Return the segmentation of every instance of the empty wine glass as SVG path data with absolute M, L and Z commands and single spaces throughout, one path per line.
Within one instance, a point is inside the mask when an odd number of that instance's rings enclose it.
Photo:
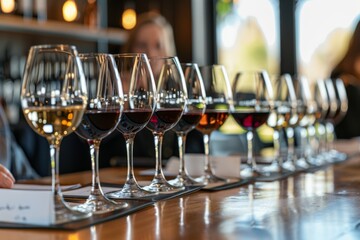
M 185 79 L 188 95 L 188 100 L 186 105 L 185 110 L 180 120 L 172 130 L 176 132 L 178 140 L 179 152 L 179 160 L 180 164 L 179 168 L 179 172 L 176 178 L 168 182 L 173 185 L 179 187 L 200 184 L 188 175 L 184 160 L 185 152 L 186 137 L 189 132 L 194 129 L 199 122 L 204 113 L 206 107 L 205 102 L 206 95 L 205 94 L 205 90 L 202 78 L 197 63 L 185 63 L 180 65 L 184 73 Z
M 273 87 L 274 97 L 274 106 L 267 121 L 267 124 L 274 129 L 273 137 L 274 147 L 274 158 L 270 166 L 267 166 L 262 169 L 262 172 L 266 174 L 276 173 L 280 173 L 284 170 L 293 171 L 295 170 L 295 165 L 291 159 L 289 160 L 283 161 L 283 157 L 281 153 L 281 142 L 286 140 L 281 138 L 283 130 L 287 128 L 292 122 L 296 121 L 297 114 L 296 113 L 296 98 L 294 88 L 293 88 L 291 76 L 288 74 L 284 74 L 280 76 L 274 76 L 271 78 Z
M 339 123 L 346 114 L 348 107 L 348 102 L 347 95 L 344 83 L 341 78 L 332 79 L 330 78 L 325 81 L 328 92 L 329 100 L 332 106 L 331 111 L 333 112 L 327 119 L 325 123 L 326 135 L 326 144 L 325 151 L 330 159 L 335 162 L 339 161 L 343 161 L 347 158 L 346 154 L 338 151 L 333 148 L 333 143 L 335 136 L 334 130 L 334 126 Z
M 92 184 L 90 193 L 85 203 L 77 206 L 76 208 L 81 208 L 88 209 L 96 214 L 103 213 L 126 207 L 128 203 L 115 202 L 107 198 L 104 194 L 100 184 L 99 165 L 99 151 L 102 139 L 109 135 L 114 131 L 119 121 L 122 110 L 123 93 L 120 78 L 114 60 L 111 55 L 105 54 L 96 54 L 91 53 L 87 54 L 80 54 L 79 56 L 83 65 L 84 73 L 87 82 L 88 90 L 88 104 L 80 124 L 76 130 L 76 134 L 87 141 L 89 145 L 92 170 Z
M 285 130 L 286 131 L 286 135 L 288 147 L 287 154 L 287 159 L 284 164 L 286 168 L 288 162 L 291 169 L 299 170 L 307 168 L 309 166 L 304 158 L 298 158 L 295 143 L 295 130 L 299 125 L 306 113 L 306 108 L 305 104 L 306 100 L 306 95 L 303 91 L 304 89 L 302 86 L 301 81 L 298 77 L 294 76 L 290 76 L 289 74 L 284 74 L 284 77 L 286 77 L 287 81 L 291 81 L 291 84 L 288 86 L 292 85 L 293 91 L 292 95 L 296 102 L 291 104 L 293 105 L 291 112 L 291 116 L 288 122 L 288 124 Z M 288 92 L 291 94 L 291 91 Z
M 229 116 L 232 105 L 232 93 L 230 84 L 226 70 L 223 65 L 213 65 L 209 66 L 200 66 L 200 72 L 204 82 L 206 98 L 206 108 L 205 112 L 196 128 L 199 131 L 203 134 L 203 138 L 205 154 L 204 175 L 196 179 L 198 182 L 205 184 L 219 182 L 225 182 L 228 180 L 216 176 L 213 172 L 209 157 L 210 153 L 209 145 L 211 133 L 221 127 Z
M 117 130 L 121 132 L 126 141 L 127 157 L 127 178 L 125 183 L 121 190 L 107 194 L 110 198 L 128 198 L 148 196 L 155 193 L 143 189 L 137 182 L 134 174 L 133 155 L 133 150 L 134 140 L 137 133 L 144 128 L 149 121 L 155 108 L 155 99 L 156 89 L 152 72 L 146 54 L 128 53 L 130 54 L 118 54 L 113 56 L 120 74 L 121 79 L 123 83 L 124 95 L 124 110 L 120 122 L 117 127 Z
M 299 157 L 296 163 L 298 166 L 305 169 L 311 166 L 310 160 L 314 143 L 313 140 L 315 133 L 314 126 L 313 126 L 316 121 L 316 115 L 317 107 L 316 103 L 313 98 L 313 94 L 311 92 L 309 82 L 307 78 L 303 76 L 298 76 L 297 79 L 298 85 L 299 85 L 296 91 L 299 91 L 298 100 L 298 106 L 304 106 L 304 116 L 302 118 L 298 123 L 300 132 Z M 298 113 L 301 113 L 303 110 L 301 107 L 298 107 Z
M 253 137 L 256 129 L 266 122 L 272 109 L 273 91 L 270 79 L 266 71 L 245 71 L 237 73 L 233 83 L 234 103 L 234 108 L 231 114 L 240 126 L 247 130 L 246 136 L 248 149 L 247 162 L 242 168 L 240 172 L 240 177 L 247 178 L 260 176 L 262 172 L 258 169 L 253 152 Z
M 329 105 L 328 94 L 326 88 L 324 79 L 319 79 L 313 84 L 315 84 L 313 92 L 313 97 L 315 105 L 315 121 L 313 125 L 308 126 L 309 131 L 315 132 L 315 134 L 310 133 L 310 137 L 312 137 L 311 141 L 311 145 L 313 148 L 312 153 L 309 157 L 308 160 L 311 164 L 316 165 L 320 165 L 325 164 L 327 160 L 322 154 L 323 149 L 324 151 L 326 133 L 325 129 L 324 122 L 328 115 L 332 114 L 329 109 Z
M 147 127 L 152 133 L 154 137 L 156 162 L 155 171 L 155 175 L 150 185 L 143 188 L 148 191 L 165 192 L 183 189 L 183 187 L 177 187 L 168 183 L 164 176 L 162 168 L 162 142 L 164 133 L 174 127 L 181 118 L 187 102 L 187 90 L 184 75 L 177 57 L 155 57 L 149 59 L 154 76 L 154 78 L 157 82 L 156 103 L 156 108 L 147 126 Z
M 64 201 L 60 186 L 59 177 L 59 154 L 61 142 L 63 137 L 73 132 L 80 123 L 87 104 L 87 92 L 85 79 L 80 60 L 76 48 L 68 45 L 38 45 L 30 48 L 25 68 L 22 85 L 21 98 L 21 103 L 25 119 L 34 131 L 48 140 L 50 147 L 50 154 L 52 178 L 52 189 L 55 212 L 55 224 L 81 219 L 92 215 L 88 212 L 75 211 Z

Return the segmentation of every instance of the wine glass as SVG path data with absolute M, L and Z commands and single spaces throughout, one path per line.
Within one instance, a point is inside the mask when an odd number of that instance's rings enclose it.
M 267 121 L 267 124 L 274 129 L 273 137 L 274 147 L 274 158 L 270 166 L 264 167 L 262 170 L 263 173 L 268 174 L 275 173 L 279 173 L 285 170 L 291 171 L 295 171 L 295 165 L 291 159 L 283 161 L 283 158 L 281 152 L 281 141 L 282 131 L 288 127 L 293 122 L 295 122 L 297 117 L 296 110 L 296 97 L 292 82 L 291 76 L 288 74 L 284 74 L 279 76 L 272 76 L 271 81 L 273 86 L 274 100 L 273 102 L 274 106 Z
M 176 178 L 169 181 L 170 184 L 176 186 L 180 187 L 194 185 L 200 184 L 188 175 L 184 160 L 185 152 L 186 137 L 189 132 L 194 129 L 199 122 L 203 115 L 206 107 L 205 100 L 206 100 L 205 89 L 201 75 L 197 63 L 182 63 L 181 66 L 184 73 L 185 79 L 188 95 L 188 101 L 186 105 L 185 110 L 180 120 L 172 130 L 177 134 L 179 150 L 179 160 L 180 164 L 179 168 L 179 172 Z
M 230 84 L 226 70 L 223 65 L 213 65 L 209 66 L 201 66 L 199 69 L 204 81 L 206 98 L 206 108 L 205 112 L 196 128 L 199 131 L 203 134 L 203 138 L 205 153 L 204 175 L 196 179 L 198 182 L 205 184 L 219 182 L 226 182 L 227 180 L 217 176 L 213 173 L 211 163 L 209 157 L 210 151 L 209 146 L 210 136 L 212 132 L 219 129 L 224 124 L 230 113 L 230 109 L 232 106 L 232 93 Z
M 162 145 L 164 133 L 174 127 L 180 119 L 187 103 L 187 90 L 184 75 L 177 57 L 155 57 L 149 59 L 154 76 L 154 78 L 157 82 L 156 103 L 156 108 L 147 126 L 147 127 L 152 133 L 154 137 L 156 162 L 154 177 L 150 185 L 144 187 L 145 190 L 159 192 L 166 192 L 183 189 L 183 187 L 177 187 L 168 183 L 164 176 L 162 168 Z
M 332 113 L 326 120 L 325 124 L 326 134 L 326 143 L 325 152 L 330 159 L 335 162 L 338 161 L 342 161 L 346 159 L 346 154 L 340 152 L 334 149 L 333 148 L 333 142 L 335 137 L 334 130 L 334 126 L 341 121 L 346 114 L 348 107 L 348 101 L 345 86 L 343 81 L 339 78 L 334 79 L 328 78 L 325 82 L 329 97 L 330 105 L 331 105 L 330 109 Z
M 234 103 L 234 108 L 231 114 L 240 126 L 247 130 L 246 136 L 247 138 L 247 145 L 248 149 L 247 162 L 244 167 L 240 170 L 240 177 L 245 178 L 257 177 L 257 176 L 261 175 L 260 171 L 257 167 L 253 152 L 253 137 L 256 129 L 266 122 L 272 109 L 273 91 L 271 82 L 267 72 L 262 70 L 263 71 L 246 71 L 237 73 L 233 83 Z
M 25 119 L 33 130 L 48 140 L 50 147 L 50 154 L 52 178 L 52 191 L 55 209 L 55 224 L 81 219 L 90 216 L 90 212 L 77 211 L 73 209 L 64 201 L 60 186 L 59 177 L 59 152 L 62 139 L 67 135 L 73 132 L 80 123 L 87 104 L 87 93 L 86 84 L 83 71 L 76 47 L 68 45 L 39 45 L 31 47 L 28 56 L 23 77 L 21 96 L 21 103 Z
M 121 132 L 126 141 L 127 159 L 127 178 L 125 183 L 121 190 L 107 194 L 110 198 L 125 198 L 142 197 L 151 195 L 154 192 L 147 191 L 140 187 L 134 175 L 133 156 L 133 147 L 136 134 L 146 126 L 152 115 L 156 104 L 155 99 L 156 89 L 154 80 L 147 56 L 146 54 L 128 53 L 113 55 L 123 83 L 124 95 L 124 110 L 120 122 L 117 127 L 117 130 Z
M 292 105 L 291 116 L 288 122 L 288 124 L 285 130 L 287 139 L 288 148 L 287 155 L 287 159 L 284 164 L 285 168 L 287 168 L 287 163 L 289 163 L 288 168 L 298 170 L 305 169 L 309 167 L 309 166 L 304 158 L 298 158 L 295 143 L 295 128 L 297 128 L 304 117 L 306 113 L 306 108 L 305 104 L 307 101 L 306 94 L 304 94 L 304 89 L 302 86 L 301 80 L 296 76 L 292 76 L 288 74 L 284 74 L 284 77 L 290 82 L 289 87 L 290 85 L 289 90 L 293 89 L 288 93 L 294 96 L 290 97 L 295 99 L 295 104 L 293 101 Z
M 90 193 L 85 203 L 77 206 L 76 208 L 81 208 L 88 209 L 97 214 L 103 213 L 126 207 L 128 203 L 115 202 L 107 198 L 104 194 L 100 184 L 99 167 L 99 151 L 102 140 L 115 130 L 122 113 L 122 109 L 123 93 L 119 74 L 116 68 L 115 62 L 111 55 L 103 54 L 87 53 L 89 54 L 79 54 L 83 67 L 88 89 L 88 103 L 81 122 L 75 132 L 77 135 L 86 140 L 89 145 L 92 170 L 92 184 Z
M 315 134 L 309 134 L 314 137 L 311 142 L 313 149 L 312 153 L 309 157 L 309 162 L 314 165 L 323 165 L 327 160 L 322 154 L 323 149 L 324 151 L 326 133 L 324 123 L 325 119 L 332 114 L 329 103 L 327 90 L 326 89 L 325 81 L 322 79 L 318 79 L 315 83 L 313 93 L 313 97 L 315 105 L 315 121 L 313 126 L 308 126 L 309 130 L 315 132 Z
M 310 158 L 311 158 L 313 141 L 312 140 L 315 133 L 313 125 L 316 120 L 316 111 L 317 106 L 312 94 L 310 88 L 308 79 L 304 76 L 296 76 L 296 82 L 300 86 L 295 90 L 299 92 L 298 99 L 298 113 L 303 114 L 304 115 L 298 123 L 300 134 L 300 142 L 299 157 L 296 163 L 298 166 L 304 169 L 311 167 Z M 301 106 L 305 106 L 302 110 Z

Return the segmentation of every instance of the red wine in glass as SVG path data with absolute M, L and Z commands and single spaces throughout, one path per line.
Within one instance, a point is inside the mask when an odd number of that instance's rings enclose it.
M 98 139 L 103 137 L 109 134 L 114 128 L 118 123 L 120 112 L 119 110 L 106 111 L 100 110 L 87 110 L 84 114 L 81 122 L 76 131 L 78 135 L 85 139 Z
M 134 134 L 141 130 L 148 122 L 152 114 L 152 110 L 150 109 L 137 109 L 135 110 L 124 110 L 121 117 L 120 122 L 117 127 L 117 129 L 121 132 L 129 134 L 134 133 Z
M 178 121 L 181 116 L 183 109 L 170 108 L 168 109 L 160 109 L 155 111 L 150 120 L 147 126 L 151 131 L 158 132 L 163 132 L 173 127 Z
M 201 112 L 186 112 L 188 113 L 184 113 L 181 118 L 177 124 L 173 129 L 176 132 L 182 132 L 186 133 L 193 129 L 199 122 L 203 115 L 203 113 Z
M 250 130 L 258 128 L 266 122 L 270 113 L 269 111 L 263 111 L 257 112 L 253 111 L 249 111 L 233 112 L 232 115 L 238 124 L 247 130 Z

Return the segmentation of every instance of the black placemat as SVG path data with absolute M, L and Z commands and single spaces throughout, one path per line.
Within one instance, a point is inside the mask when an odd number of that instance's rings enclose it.
M 202 189 L 202 190 L 207 191 L 218 191 L 225 190 L 242 186 L 247 184 L 251 182 L 251 179 L 241 179 L 239 180 L 235 180 L 228 182 L 227 182 L 220 184 L 209 184 L 208 186 L 204 186 Z
M 257 177 L 252 178 L 253 181 L 260 182 L 270 182 L 280 180 L 288 177 L 292 175 L 298 173 L 296 172 L 284 171 L 282 172 L 276 173 L 272 173 L 268 175 L 261 175 Z
M 91 217 L 81 220 L 64 223 L 60 224 L 48 225 L 42 225 L 22 224 L 16 223 L 0 222 L 0 228 L 19 229 L 46 229 L 69 230 L 73 231 L 109 221 L 115 219 L 126 216 L 152 205 L 158 201 L 162 200 L 166 200 L 182 196 L 200 190 L 203 186 L 191 186 L 185 188 L 185 189 L 174 193 L 168 194 L 162 194 L 155 199 L 148 199 L 120 200 L 125 201 L 130 205 L 123 209 L 116 210 L 109 213 L 100 214 L 92 215 Z M 113 186 L 121 186 L 119 185 L 112 185 Z M 101 184 L 104 186 L 107 184 Z

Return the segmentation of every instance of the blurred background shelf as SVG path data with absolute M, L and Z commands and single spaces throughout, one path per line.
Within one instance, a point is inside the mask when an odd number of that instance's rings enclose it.
M 18 33 L 38 34 L 63 38 L 64 37 L 75 38 L 79 40 L 90 41 L 105 41 L 112 44 L 118 44 L 120 45 L 126 42 L 127 38 L 127 32 L 123 30 L 114 28 L 99 29 L 86 26 L 81 24 L 73 23 L 68 23 L 49 20 L 41 22 L 35 19 L 27 19 L 22 17 L 11 15 L 0 15 L 0 31 L 4 31 Z

